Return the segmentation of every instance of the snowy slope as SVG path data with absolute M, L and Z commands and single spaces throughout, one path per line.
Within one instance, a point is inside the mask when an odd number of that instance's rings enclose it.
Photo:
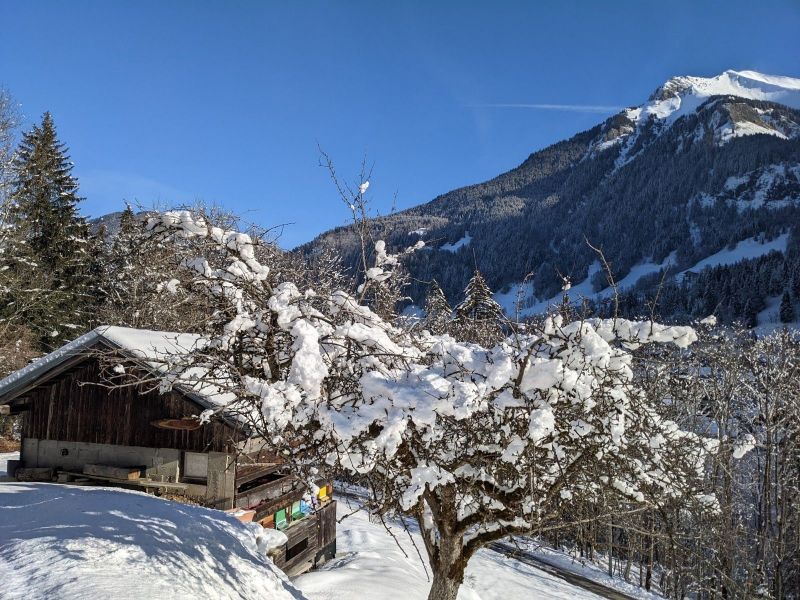
M 616 282 L 617 291 L 623 291 L 633 287 L 641 279 L 674 265 L 676 253 L 672 252 L 660 263 L 655 263 L 650 259 L 633 266 L 627 275 Z M 592 281 L 594 277 L 602 268 L 598 260 L 589 267 L 587 278 L 569 288 L 568 295 L 574 301 L 579 301 L 584 298 L 589 299 L 600 300 L 613 297 L 614 289 L 609 286 L 595 293 Z M 559 294 L 547 299 L 530 301 L 524 305 L 519 312 L 521 317 L 545 313 L 551 308 L 561 303 L 563 295 Z M 494 294 L 494 298 L 509 316 L 516 315 L 516 306 L 521 284 L 513 284 L 508 292 Z M 534 290 L 529 283 L 523 289 L 523 298 L 530 297 Z
M 654 93 L 646 104 L 642 106 L 638 119 L 645 119 L 651 115 L 661 119 L 668 119 L 672 121 L 696 109 L 711 96 L 734 96 L 747 99 L 773 102 L 800 109 L 800 79 L 788 77 L 766 75 L 753 71 L 740 71 L 728 70 L 716 77 L 708 78 L 689 76 L 681 76 L 670 79 Z
M 420 600 L 426 598 L 430 584 L 411 538 L 417 545 L 424 556 L 422 541 L 416 532 L 408 534 L 396 523 L 391 523 L 396 540 L 384 530 L 381 523 L 372 523 L 365 512 L 358 512 L 340 523 L 337 536 L 338 557 L 319 571 L 301 575 L 294 582 L 310 600 L 353 600 L 358 598 Z M 459 600 L 597 600 L 599 596 L 570 584 L 555 576 L 489 550 L 481 550 L 470 562 L 459 595 Z M 352 510 L 341 502 L 338 509 L 340 518 Z
M 757 314 L 757 326 L 753 329 L 757 335 L 762 336 L 771 334 L 785 327 L 800 330 L 800 318 L 797 317 L 800 315 L 800 306 L 797 302 L 793 303 L 795 311 L 795 321 L 788 323 L 783 323 L 780 319 L 780 308 L 782 296 L 772 296 L 765 299 L 766 307 Z
M 696 111 L 710 98 L 716 96 L 731 96 L 748 100 L 768 101 L 800 109 L 800 79 L 762 74 L 754 71 L 738 71 L 728 70 L 715 77 L 678 76 L 670 79 L 653 93 L 646 103 L 634 108 L 625 109 L 619 116 L 621 120 L 612 134 L 606 133 L 592 144 L 587 156 L 594 156 L 598 153 L 618 145 L 623 145 L 615 163 L 617 169 L 626 164 L 642 151 L 642 146 L 637 143 L 642 135 L 647 133 L 651 142 L 680 118 Z M 772 135 L 784 139 L 799 133 L 794 125 L 775 122 L 770 114 L 762 111 L 757 121 L 745 120 L 728 120 L 717 124 L 715 135 L 718 144 L 724 144 L 737 137 L 760 134 Z
M 446 251 L 453 252 L 457 252 L 461 248 L 469 245 L 471 241 L 471 237 L 469 232 L 465 232 L 464 236 L 454 243 L 447 243 L 441 246 L 440 249 Z
M 757 258 L 775 251 L 785 253 L 788 244 L 789 234 L 785 233 L 768 242 L 762 242 L 753 237 L 738 242 L 733 249 L 726 248 L 700 261 L 691 267 L 677 274 L 676 278 L 680 281 L 687 272 L 698 272 L 704 269 L 719 266 L 734 264 L 742 260 Z
M 675 274 L 674 278 L 680 283 L 687 273 L 697 273 L 707 268 L 734 264 L 742 260 L 753 259 L 766 255 L 775 250 L 785 254 L 790 234 L 785 233 L 769 241 L 761 241 L 756 238 L 748 238 L 739 242 L 732 248 L 726 248 L 699 261 L 689 268 Z M 675 251 L 662 262 L 658 264 L 648 260 L 633 266 L 627 275 L 616 282 L 617 288 L 620 292 L 631 288 L 643 277 L 657 273 L 675 263 Z M 584 299 L 600 300 L 613 297 L 613 288 L 608 287 L 598 292 L 593 291 L 592 278 L 600 269 L 599 263 L 595 262 L 590 267 L 586 278 L 569 289 L 568 293 L 573 302 Z M 562 293 L 544 300 L 529 299 L 519 312 L 521 317 L 525 317 L 544 313 L 562 302 Z M 507 292 L 494 294 L 494 298 L 509 316 L 516 315 L 516 305 L 520 284 L 513 284 Z M 522 298 L 531 298 L 534 289 L 527 283 L 523 288 Z
M 63 600 L 105 598 L 122 599 L 244 599 L 299 600 L 303 597 L 258 549 L 254 531 L 223 512 L 171 502 L 137 492 L 47 484 L 0 483 L 0 595 L 5 600 Z

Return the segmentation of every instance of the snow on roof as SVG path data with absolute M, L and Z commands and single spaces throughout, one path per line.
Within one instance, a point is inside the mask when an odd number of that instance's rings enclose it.
M 201 335 L 109 326 L 100 326 L 11 374 L 0 381 L 0 403 L 7 403 L 28 386 L 53 369 L 73 358 L 87 355 L 97 344 L 103 344 L 135 359 L 154 371 L 165 371 L 169 363 L 174 362 L 194 350 L 201 349 L 207 342 Z M 221 408 L 235 398 L 234 394 L 225 392 L 212 384 L 200 381 L 204 373 L 199 368 L 192 368 L 183 373 L 175 386 L 207 409 Z
M 197 598 L 300 600 L 304 597 L 265 555 L 262 527 L 242 523 L 220 511 L 172 502 L 138 492 L 46 484 L 0 483 L 0 529 L 3 533 L 3 542 L 0 546 L 0 578 L 3 583 L 2 597 L 7 600 L 44 599 L 126 598 L 131 600 Z

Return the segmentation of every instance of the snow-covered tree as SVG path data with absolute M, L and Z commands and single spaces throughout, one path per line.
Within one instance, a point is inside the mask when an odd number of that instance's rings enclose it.
M 464 290 L 464 300 L 455 308 L 456 320 L 464 339 L 485 345 L 494 343 L 503 337 L 503 330 L 502 325 L 505 321 L 503 311 L 499 304 L 492 298 L 492 292 L 481 273 L 477 269 Z
M 6 267 L 14 274 L 23 276 L 27 285 L 18 291 L 21 295 L 7 298 L 8 305 L 14 312 L 24 307 L 26 323 L 40 336 L 45 347 L 53 347 L 74 336 L 92 318 L 89 308 L 93 298 L 89 231 L 86 222 L 78 213 L 78 182 L 72 174 L 72 166 L 65 145 L 58 140 L 51 114 L 45 113 L 41 122 L 24 135 L 14 157 L 8 223 L 10 233 L 5 253 Z
M 120 217 L 118 226 L 104 264 L 104 284 L 107 291 L 105 304 L 102 311 L 102 321 L 117 325 L 155 329 L 169 329 L 171 324 L 169 319 L 163 318 L 162 306 L 156 294 L 156 285 L 169 278 L 164 272 L 163 249 L 153 244 L 146 249 L 142 248 L 142 243 L 145 239 L 143 224 L 136 216 L 131 206 L 127 204 Z
M 424 306 L 425 314 L 424 326 L 433 334 L 442 334 L 448 332 L 451 328 L 453 317 L 453 310 L 448 302 L 444 292 L 438 283 L 435 279 L 431 282 Z
M 15 134 L 18 124 L 18 114 L 10 94 L 4 90 L 0 88 L 0 224 L 5 223 L 5 210 L 7 206 L 7 193 L 11 178 L 11 171 Z
M 212 226 L 187 212 L 169 212 L 150 218 L 148 228 L 159 244 L 171 240 L 196 250 L 196 256 L 181 261 L 180 283 L 205 292 L 216 308 L 204 341 L 194 352 L 167 360 L 163 388 L 179 383 L 216 389 L 220 405 L 240 412 L 269 444 L 283 448 L 291 465 L 310 476 L 347 473 L 369 486 L 371 509 L 413 517 L 419 523 L 433 572 L 430 599 L 454 600 L 470 557 L 485 544 L 514 533 L 536 534 L 560 527 L 576 506 L 612 492 L 641 507 L 665 496 L 711 508 L 715 502 L 702 489 L 707 442 L 659 416 L 658 406 L 647 401 L 634 376 L 633 349 L 650 342 L 672 343 L 684 348 L 696 339 L 693 329 L 619 320 L 595 320 L 566 323 L 558 316 L 523 335 L 515 335 L 490 348 L 424 332 L 418 334 L 395 328 L 343 290 L 321 295 L 282 279 L 258 259 L 258 244 L 250 236 Z M 377 244 L 377 263 L 367 275 L 380 280 L 399 259 Z M 211 409 L 202 418 L 214 418 Z

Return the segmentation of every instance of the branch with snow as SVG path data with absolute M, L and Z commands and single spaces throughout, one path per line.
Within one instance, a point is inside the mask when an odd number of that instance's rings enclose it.
M 440 335 L 404 331 L 388 323 L 343 290 L 323 296 L 272 277 L 272 271 L 257 259 L 256 244 L 247 235 L 211 227 L 187 213 L 166 213 L 150 219 L 149 230 L 180 240 L 194 240 L 213 250 L 213 260 L 203 254 L 180 265 L 217 306 L 208 334 L 208 345 L 164 379 L 171 383 L 191 376 L 231 394 L 225 409 L 250 414 L 250 426 L 259 436 L 286 449 L 291 462 L 299 467 L 321 461 L 333 473 L 345 472 L 369 482 L 374 506 L 380 511 L 396 510 L 419 519 L 437 579 L 445 571 L 458 574 L 474 551 L 487 542 L 512 533 L 535 531 L 555 522 L 573 502 L 590 501 L 611 490 L 634 503 L 646 503 L 656 497 L 700 496 L 705 457 L 714 448 L 662 417 L 637 386 L 631 352 L 644 344 L 669 343 L 684 349 L 697 339 L 693 329 L 620 319 L 597 319 L 566 323 L 559 316 L 490 348 Z M 367 272 L 367 282 L 389 278 L 402 256 L 388 253 L 382 241 L 375 244 L 375 266 Z

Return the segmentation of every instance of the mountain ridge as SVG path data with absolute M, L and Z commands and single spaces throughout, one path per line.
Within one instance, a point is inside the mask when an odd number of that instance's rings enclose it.
M 619 279 L 625 279 L 637 265 L 655 264 L 675 274 L 736 243 L 751 238 L 771 240 L 790 232 L 783 257 L 793 252 L 800 199 L 800 109 L 800 83 L 800 79 L 759 74 L 753 71 L 727 71 L 714 78 L 682 77 L 669 79 L 638 107 L 628 108 L 585 131 L 530 154 L 520 165 L 484 182 L 451 190 L 428 202 L 372 221 L 375 236 L 396 247 L 409 245 L 421 237 L 431 242 L 430 248 L 412 257 L 409 266 L 414 281 L 409 294 L 419 306 L 431 279 L 438 279 L 450 300 L 456 300 L 477 264 L 498 294 L 507 293 L 533 272 L 524 302 L 530 307 L 559 293 L 565 276 L 577 283 L 593 277 L 592 292 L 604 289 L 603 275 L 590 271 L 597 258 L 585 242 L 601 247 Z M 347 263 L 355 265 L 353 231 L 347 226 L 327 231 L 297 250 L 306 254 L 323 244 L 338 248 Z M 741 318 L 765 302 L 766 296 L 743 307 L 731 309 L 729 318 Z M 793 262 L 784 276 L 789 288 L 795 276 Z M 451 249 L 469 233 L 469 241 Z M 663 261 L 674 252 L 674 260 L 667 264 Z

